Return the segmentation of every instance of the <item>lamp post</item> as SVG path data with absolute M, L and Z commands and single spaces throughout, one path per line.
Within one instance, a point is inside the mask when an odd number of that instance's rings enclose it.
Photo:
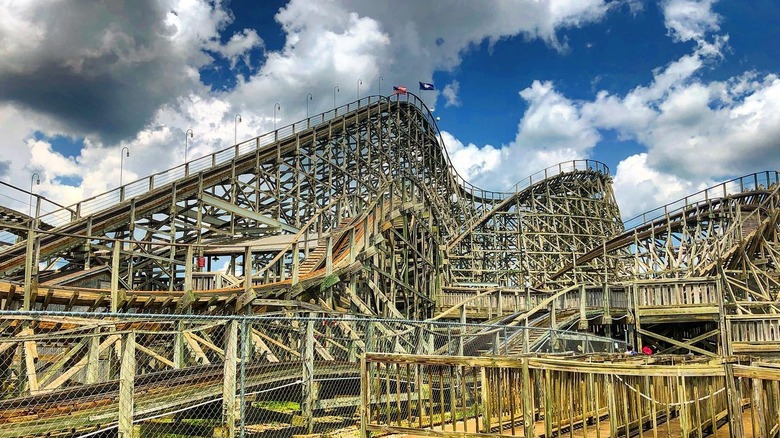
M 28 217 L 32 215 L 33 183 L 34 184 L 40 185 L 40 178 L 38 174 L 37 173 L 33 173 L 31 178 L 30 191 L 30 199 L 29 204 Z
M 379 76 L 378 85 L 378 92 L 381 97 L 381 83 L 383 79 L 383 77 L 381 76 Z
M 240 114 L 236 114 L 234 117 L 234 145 L 237 144 L 237 123 L 243 122 Z
M 306 106 L 306 114 L 307 120 L 309 117 L 309 101 L 313 100 L 313 97 L 311 93 L 307 93 Z
M 120 160 L 120 188 L 123 184 L 123 160 L 125 156 L 129 157 L 129 148 L 127 147 L 123 147 L 121 151 Z
M 340 90 L 338 86 L 336 86 L 334 87 L 333 98 L 333 102 L 334 110 L 336 107 L 336 93 L 339 92 L 340 92 Z
M 279 103 L 275 103 L 274 106 L 274 131 L 276 131 L 276 112 L 277 110 L 281 110 L 280 104 Z
M 362 79 L 358 79 L 357 82 L 357 100 L 361 99 L 360 98 L 359 92 L 360 88 L 360 85 L 362 85 Z
M 184 160 L 185 164 L 187 162 L 188 144 L 188 140 L 193 137 L 193 133 L 192 129 L 188 129 L 185 133 L 185 151 Z

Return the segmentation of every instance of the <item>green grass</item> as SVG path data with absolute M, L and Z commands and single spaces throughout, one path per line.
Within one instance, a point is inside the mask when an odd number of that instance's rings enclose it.
M 296 402 L 288 401 L 257 401 L 252 404 L 255 407 L 274 411 L 283 413 L 287 413 L 296 412 L 300 411 L 300 403 Z

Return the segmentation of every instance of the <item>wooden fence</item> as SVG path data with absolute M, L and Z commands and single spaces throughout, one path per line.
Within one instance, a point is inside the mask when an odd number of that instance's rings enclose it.
M 506 435 L 530 437 L 574 436 L 585 437 L 649 436 L 701 437 L 714 432 L 732 431 L 731 437 L 759 437 L 776 436 L 780 430 L 780 367 L 691 363 L 678 365 L 657 365 L 645 363 L 652 359 L 615 357 L 602 363 L 590 363 L 569 359 L 533 358 L 411 356 L 387 354 L 367 354 L 362 362 L 361 405 L 361 429 L 364 437 L 372 433 L 405 433 L 418 436 L 461 437 L 481 437 Z

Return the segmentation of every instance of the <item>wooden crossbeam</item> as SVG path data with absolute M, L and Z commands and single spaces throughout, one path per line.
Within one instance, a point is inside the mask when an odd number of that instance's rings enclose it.
M 683 342 L 642 329 L 636 328 L 636 332 L 649 337 L 656 339 L 678 346 L 682 348 L 688 349 L 710 357 L 718 357 L 717 354 L 708 351 Z

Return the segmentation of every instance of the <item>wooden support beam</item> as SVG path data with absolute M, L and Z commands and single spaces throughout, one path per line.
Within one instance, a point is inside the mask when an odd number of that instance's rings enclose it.
M 33 274 L 37 267 L 35 263 L 35 240 L 34 221 L 33 221 L 28 232 L 26 246 L 24 276 L 24 293 L 22 310 L 33 310 L 33 295 L 35 292 L 32 282 Z
M 193 337 L 191 333 L 187 332 L 183 332 L 182 335 L 185 342 L 188 347 L 199 361 L 202 364 L 210 364 L 211 362 L 205 354 L 202 349 L 198 343 Z
M 276 363 L 280 362 L 278 358 L 263 340 L 258 334 L 254 332 L 254 329 L 250 329 L 251 334 L 253 343 L 256 348 L 261 351 L 263 355 L 268 362 Z
M 636 332 L 643 335 L 666 342 L 680 347 L 685 348 L 710 357 L 718 357 L 716 353 L 713 353 L 695 346 L 664 336 L 642 329 L 637 328 Z
M 193 266 L 194 253 L 193 252 L 193 245 L 188 245 L 186 249 L 185 269 L 184 286 L 184 290 L 187 291 L 192 290 Z
M 118 434 L 119 438 L 133 438 L 134 404 L 134 397 L 136 366 L 135 351 L 135 332 L 131 331 L 125 335 L 125 341 L 122 349 L 120 371 L 120 382 L 118 406 Z
M 299 229 L 262 214 L 237 206 L 231 203 L 204 193 L 201 198 L 203 203 L 223 210 L 234 215 L 247 218 L 295 234 L 298 233 Z
M 33 340 L 24 340 L 23 345 L 24 363 L 28 386 L 30 394 L 36 394 L 39 390 L 39 386 L 36 369 L 36 363 L 38 358 L 36 342 Z M 33 329 L 28 326 L 22 332 L 24 336 L 32 337 L 34 334 Z
M 176 321 L 176 332 L 174 333 L 173 354 L 173 360 L 172 367 L 175 369 L 180 369 L 184 367 L 186 362 L 184 347 L 184 320 Z
M 236 422 L 238 419 L 238 415 L 236 391 L 237 351 L 238 325 L 238 321 L 229 321 L 226 326 L 224 365 L 222 399 L 222 422 L 225 428 L 225 433 L 224 438 L 235 438 L 236 428 Z
M 99 381 L 100 363 L 100 329 L 99 327 L 94 330 L 93 336 L 89 337 L 89 341 L 88 360 L 85 380 L 87 384 L 97 383 Z
M 314 421 L 313 406 L 316 395 L 314 379 L 314 318 L 315 314 L 309 314 L 310 319 L 306 321 L 305 338 L 303 343 L 302 362 L 302 394 L 301 415 L 305 418 L 307 434 L 311 434 L 313 431 Z
M 110 282 L 111 292 L 110 311 L 113 313 L 117 312 L 120 304 L 119 289 L 119 276 L 120 254 L 120 250 L 121 246 L 118 241 L 114 241 L 113 246 L 111 262 L 111 278 Z
M 41 390 L 46 392 L 57 389 L 87 365 L 89 359 L 88 354 L 50 383 L 44 388 Z M 114 334 L 107 337 L 99 346 L 98 350 L 100 355 L 101 353 L 121 339 L 120 334 Z
M 150 356 L 164 364 L 172 368 L 177 368 L 175 363 L 156 352 L 155 351 L 140 344 L 137 344 L 136 347 L 138 350 Z

